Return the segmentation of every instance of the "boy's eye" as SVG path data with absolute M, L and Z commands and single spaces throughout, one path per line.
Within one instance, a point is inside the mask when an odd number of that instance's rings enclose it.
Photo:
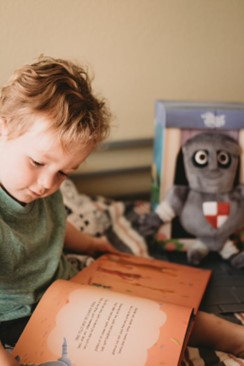
M 59 171 L 59 173 L 61 176 L 68 177 L 68 174 L 62 171 Z
M 39 167 L 44 166 L 44 164 L 33 159 L 31 159 L 31 162 L 34 166 Z

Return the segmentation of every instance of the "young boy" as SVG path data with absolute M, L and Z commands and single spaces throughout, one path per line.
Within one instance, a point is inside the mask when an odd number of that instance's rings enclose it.
M 2 89 L 0 101 L 0 277 L 0 338 L 3 343 L 14 345 L 22 331 L 34 308 L 49 285 L 58 278 L 68 279 L 76 273 L 76 269 L 66 260 L 63 254 L 64 248 L 77 253 L 93 253 L 97 251 L 114 251 L 113 247 L 106 240 L 87 236 L 66 222 L 65 210 L 59 188 L 65 177 L 79 167 L 94 148 L 109 133 L 109 114 L 104 101 L 94 96 L 88 76 L 84 69 L 71 62 L 42 56 L 39 61 L 31 65 L 27 65 L 16 71 L 8 83 Z M 244 351 L 244 329 L 240 326 L 223 320 L 209 314 L 199 312 L 190 342 L 193 345 L 202 345 L 239 355 Z M 18 363 L 0 346 L 0 366 L 12 366 Z

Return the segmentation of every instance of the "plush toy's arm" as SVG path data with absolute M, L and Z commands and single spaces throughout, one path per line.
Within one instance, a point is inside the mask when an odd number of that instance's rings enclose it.
M 164 222 L 168 222 L 172 220 L 175 216 L 176 215 L 173 209 L 167 200 L 163 200 L 158 206 L 155 211 L 155 214 L 160 218 L 162 223 Z
M 181 210 L 184 204 L 184 202 L 188 192 L 188 188 L 183 186 L 172 186 L 166 195 L 165 199 L 159 204 L 155 211 L 145 215 L 141 218 L 140 223 L 140 231 L 142 235 L 146 237 L 154 235 L 158 230 L 163 223 L 171 221 Z
M 155 235 L 159 229 L 163 222 L 156 212 L 153 212 L 146 214 L 141 217 L 140 216 L 139 225 L 139 231 L 142 236 L 146 238 L 147 237 L 151 237 Z
M 184 186 L 179 186 L 173 185 L 169 190 L 166 195 L 165 200 L 161 202 L 158 206 L 156 210 L 156 212 L 163 222 L 168 222 L 172 220 L 176 215 L 179 215 L 184 205 L 188 192 L 188 187 Z

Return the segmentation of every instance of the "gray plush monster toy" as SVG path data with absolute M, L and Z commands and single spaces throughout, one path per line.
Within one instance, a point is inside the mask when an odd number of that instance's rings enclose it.
M 244 252 L 240 252 L 229 239 L 230 235 L 234 233 L 244 226 L 244 185 L 235 185 L 235 180 L 240 162 L 240 147 L 238 143 L 228 135 L 217 133 L 207 133 L 199 133 L 192 138 L 187 140 L 182 148 L 184 164 L 188 186 L 173 185 L 168 192 L 165 198 L 158 206 L 155 213 L 149 214 L 145 220 L 147 226 L 154 230 L 164 223 L 171 220 L 177 215 L 182 226 L 188 232 L 197 239 L 187 252 L 189 263 L 198 264 L 211 251 L 219 252 L 224 259 L 229 259 L 234 266 L 239 268 L 244 267 Z

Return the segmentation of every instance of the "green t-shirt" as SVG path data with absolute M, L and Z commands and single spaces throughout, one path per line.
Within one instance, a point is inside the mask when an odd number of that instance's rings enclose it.
M 68 279 L 75 274 L 75 271 L 69 262 L 63 257 L 63 247 L 65 231 L 65 226 L 66 214 L 61 194 L 59 191 L 46 198 L 37 200 L 24 206 L 12 198 L 0 187 L 0 321 L 9 320 L 18 318 L 30 315 L 32 307 L 41 297 L 47 288 L 55 279 L 60 278 Z

